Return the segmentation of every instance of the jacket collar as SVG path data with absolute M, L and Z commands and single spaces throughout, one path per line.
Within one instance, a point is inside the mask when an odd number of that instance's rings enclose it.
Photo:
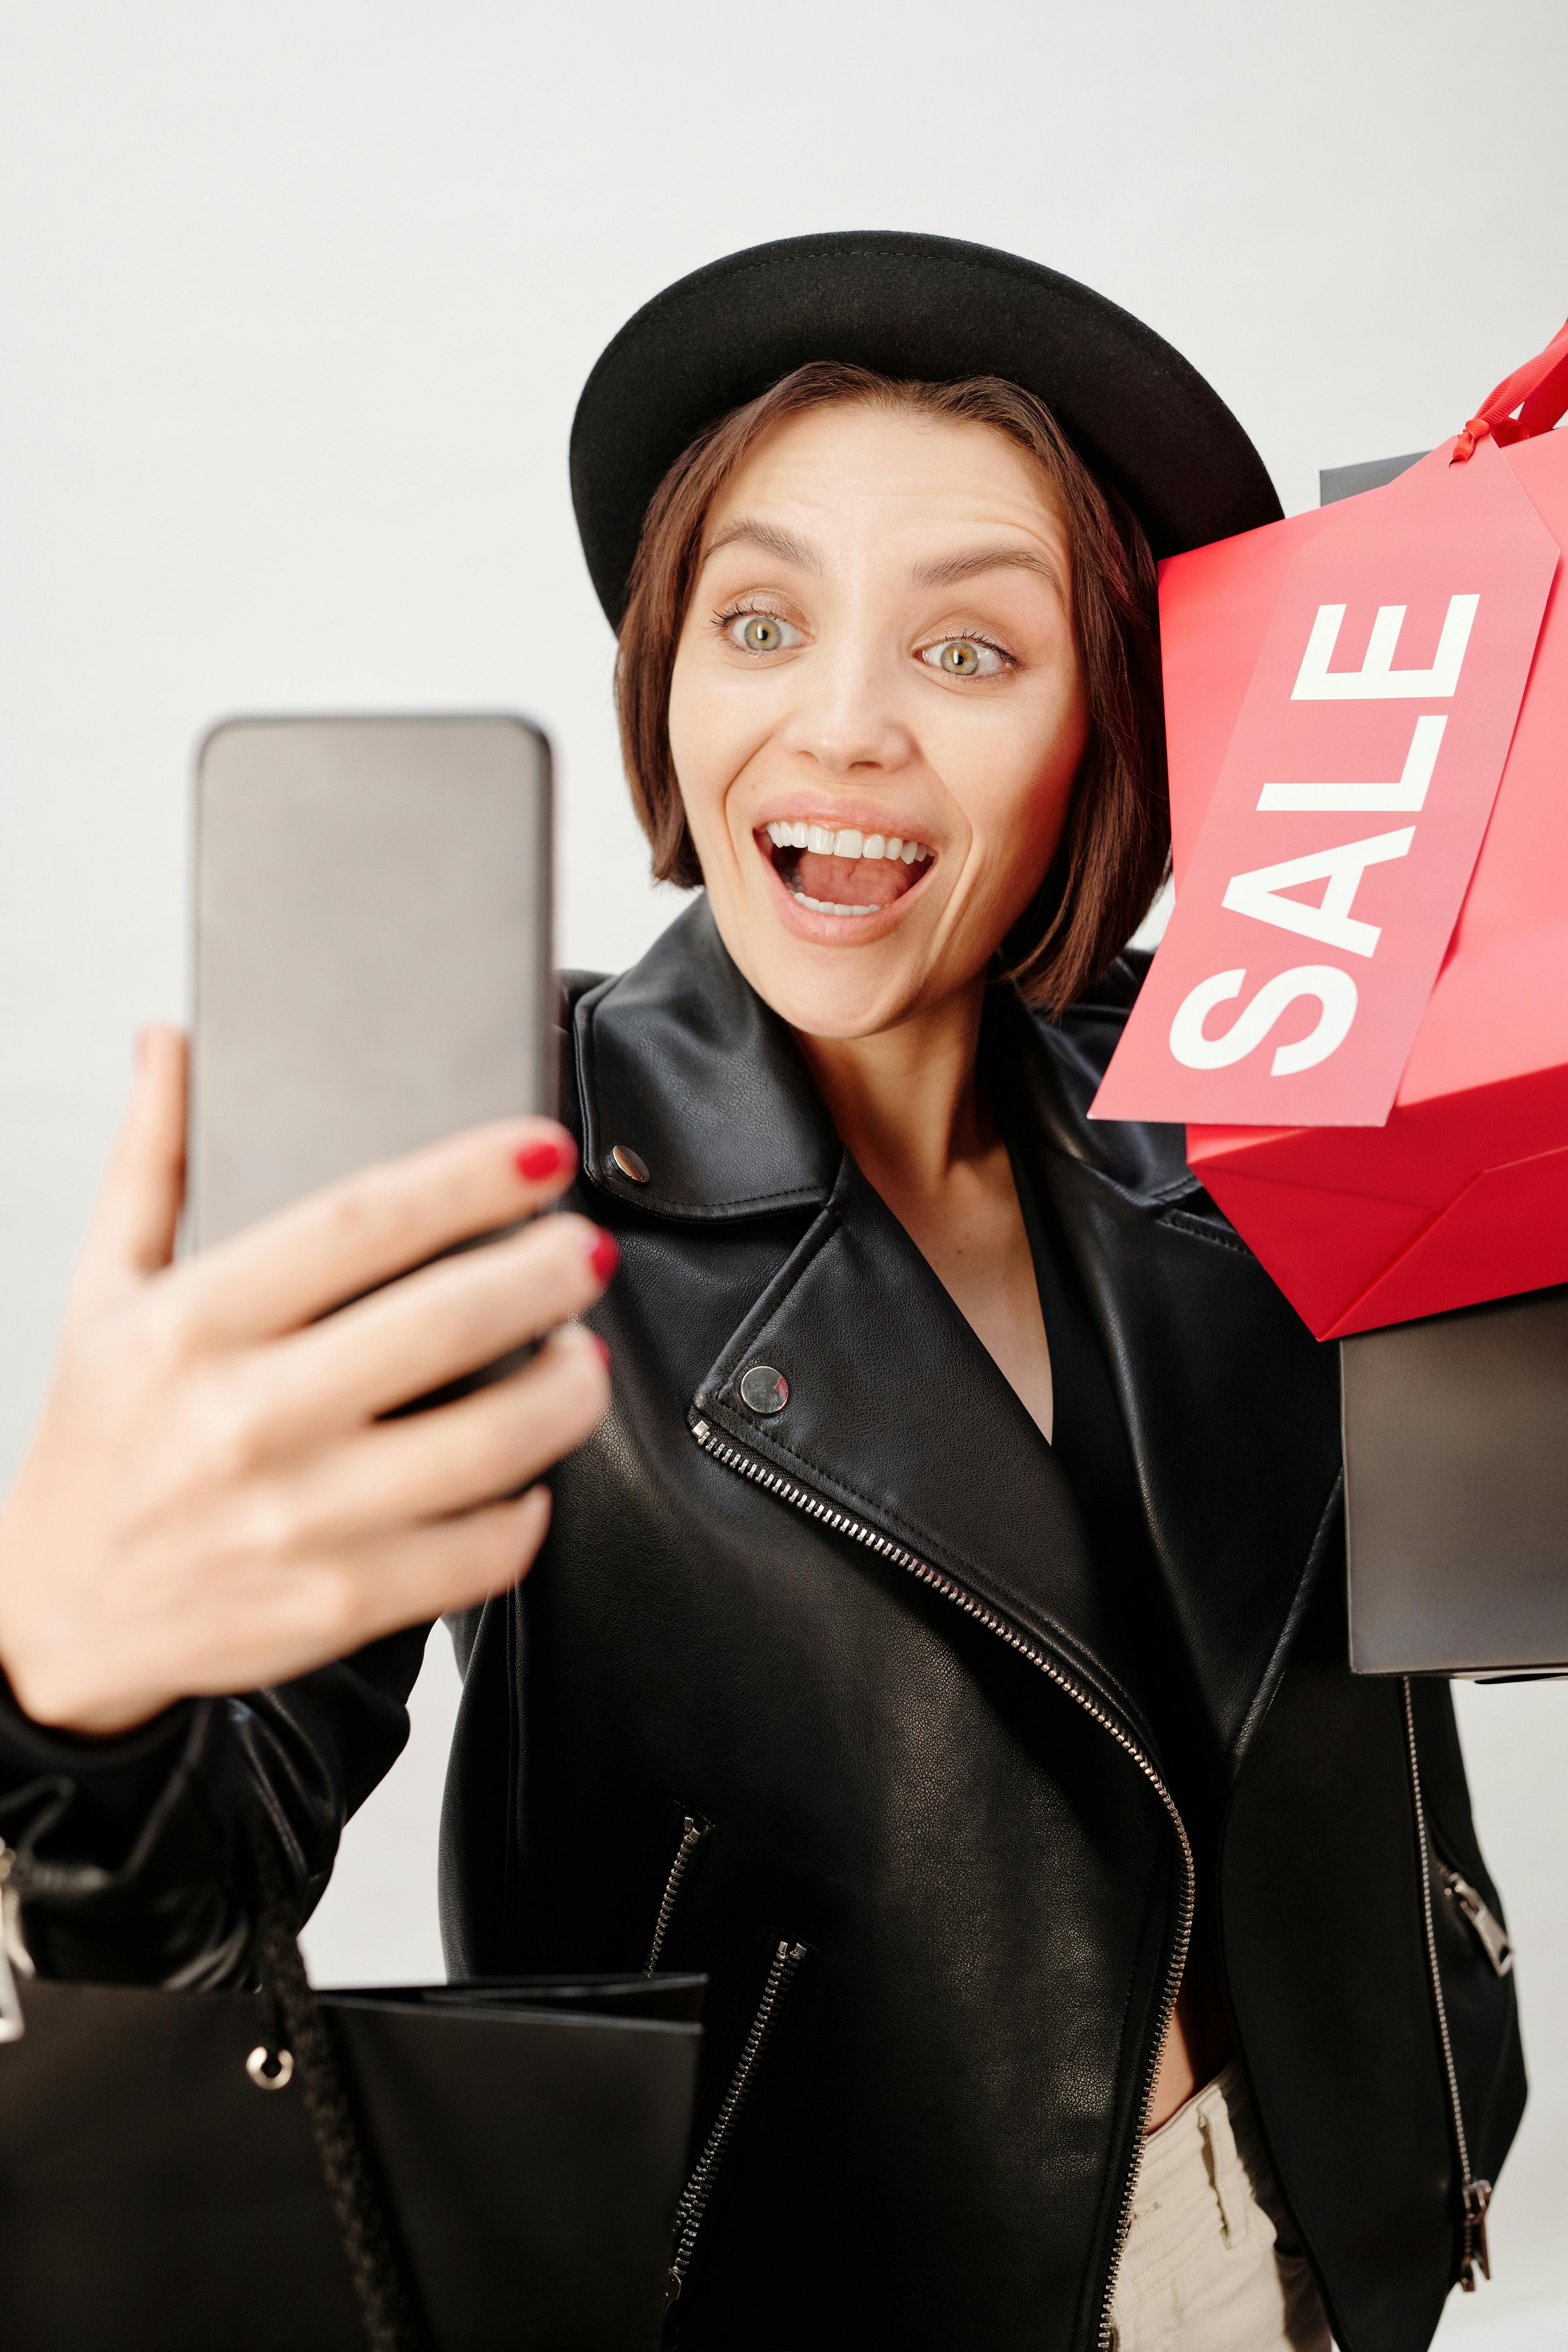
M 576 1004 L 574 1034 L 584 1118 L 585 1171 L 594 1183 L 645 1212 L 673 1219 L 707 1222 L 824 1205 L 832 1192 L 843 1149 L 792 1033 L 747 983 L 724 948 L 704 895 L 686 910 L 631 971 L 594 989 Z M 626 1175 L 611 1156 L 617 1144 L 635 1153 L 649 1173 L 646 1184 Z
M 594 1184 L 654 1215 L 704 1222 L 825 1205 L 837 1180 L 842 1148 L 802 1054 L 786 1025 L 758 996 L 730 957 L 702 895 L 663 933 L 637 966 L 588 990 L 574 1008 L 574 1042 L 584 1118 L 585 1170 Z M 1005 988 L 991 992 L 986 1034 L 1001 1045 L 992 1068 L 1026 1087 L 1039 1139 L 1143 1207 L 1161 1208 L 1199 1190 L 1186 1165 L 1183 1128 L 1089 1121 L 1088 1110 L 1148 960 L 1123 957 L 1058 1027 L 1029 1016 Z M 619 1143 L 649 1170 L 646 1184 L 626 1176 L 610 1156 Z

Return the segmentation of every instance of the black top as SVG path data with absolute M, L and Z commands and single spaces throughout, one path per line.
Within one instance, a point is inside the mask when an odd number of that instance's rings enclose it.
M 1130 1445 L 1100 1342 L 1052 1203 L 1041 1181 L 1038 1162 L 1008 1133 L 1005 1139 L 1028 1240 L 1050 1358 L 1053 1403 L 1052 1454 L 1065 1475 L 1081 1516 L 1098 1571 L 1117 1611 L 1126 1616 L 1130 1645 L 1140 1660 L 1142 1693 L 1156 1738 L 1162 1767 L 1191 1841 L 1197 1870 L 1200 1918 L 1206 1932 L 1224 1794 L 1221 1759 L 1204 1730 L 1203 1708 L 1173 1626 L 1155 1564 Z

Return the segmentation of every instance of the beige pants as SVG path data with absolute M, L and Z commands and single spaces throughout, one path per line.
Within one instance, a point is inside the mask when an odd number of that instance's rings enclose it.
M 1232 2063 L 1146 2140 L 1112 2309 L 1115 2352 L 1331 2352 L 1331 2335 L 1317 2289 L 1265 2162 L 1238 2069 Z

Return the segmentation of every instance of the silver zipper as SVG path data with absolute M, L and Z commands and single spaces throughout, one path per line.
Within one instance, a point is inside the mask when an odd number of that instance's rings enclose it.
M 667 2300 L 672 2304 L 680 2294 L 700 2228 L 717 2168 L 745 2097 L 772 2027 L 778 2005 L 807 1948 L 804 1944 L 780 1941 L 773 1956 L 763 1990 L 736 2068 L 706 2142 L 678 2203 L 674 2223 L 675 2243 L 670 2264 Z
M 1410 1677 L 1402 1676 L 1401 1685 L 1408 1770 L 1413 1802 L 1427 1966 L 1443 2063 L 1452 2135 L 1460 2175 L 1463 2230 L 1458 2283 L 1465 2293 L 1475 2292 L 1478 2270 L 1489 2280 L 1490 2273 L 1486 2216 L 1492 2193 L 1491 2183 L 1472 2174 L 1450 2032 L 1436 1950 L 1426 1824 L 1415 1737 Z
M 1446 1893 L 1468 1922 L 1499 1978 L 1505 1978 L 1512 1971 L 1515 1957 L 1510 1937 L 1476 1888 L 1452 1868 L 1445 1865 L 1441 1873 Z
M 655 1973 L 684 1875 L 695 1849 L 702 1841 L 705 1828 L 693 1817 L 689 1815 L 684 1818 L 681 1838 L 669 1871 L 660 1904 L 643 1974 L 650 1977 Z
M 26 2032 L 26 2022 L 16 1982 L 17 1974 L 29 1978 L 36 1972 L 23 1931 L 18 1892 L 12 1879 L 17 1853 L 4 1840 L 0 1840 L 0 2043 L 18 2041 Z
M 1152 1760 L 1125 1730 L 1087 1692 L 1004 1617 L 921 1559 L 728 1443 L 700 1417 L 690 1423 L 691 1434 L 704 1452 L 795 1508 L 897 1564 L 957 1607 L 1033 1665 L 1111 1736 L 1152 1787 L 1164 1808 L 1179 1844 L 1184 1877 L 1179 1931 L 1167 1974 L 1140 2102 L 1133 2157 L 1124 2187 L 1099 2328 L 1100 2352 L 1109 2352 L 1112 2342 L 1112 2307 L 1162 2052 L 1173 2013 L 1190 1945 L 1195 1897 L 1195 1872 L 1190 1842 L 1173 1797 Z

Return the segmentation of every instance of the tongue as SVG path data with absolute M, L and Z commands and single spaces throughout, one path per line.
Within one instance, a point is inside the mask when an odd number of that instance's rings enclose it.
M 897 860 L 848 858 L 805 851 L 795 853 L 793 869 L 784 868 L 796 891 L 823 902 L 879 908 L 892 904 L 911 887 L 919 869 Z

